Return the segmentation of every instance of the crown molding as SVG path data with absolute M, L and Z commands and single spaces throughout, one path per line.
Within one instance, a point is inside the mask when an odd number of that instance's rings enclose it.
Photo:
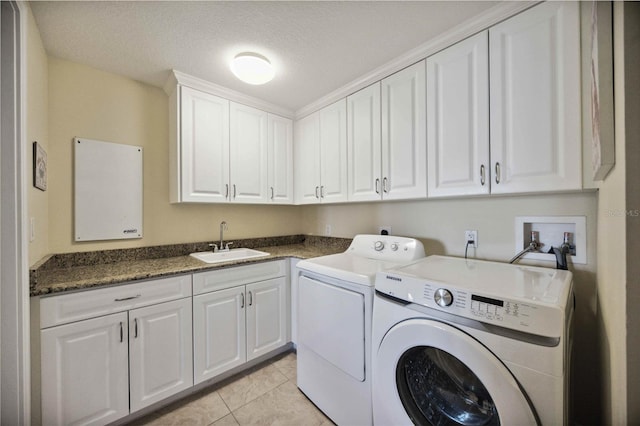
M 293 111 L 245 94 L 199 78 L 184 73 L 173 69 L 163 88 L 166 94 L 170 96 L 178 86 L 185 86 L 217 96 L 245 105 L 278 115 L 287 118 L 292 119 L 296 116 Z
M 420 61 L 437 52 L 488 28 L 539 3 L 539 1 L 511 1 L 501 3 L 490 9 L 452 28 L 444 33 L 413 49 L 370 72 L 311 103 L 295 111 L 295 120 L 300 119 L 316 111 L 364 88 L 388 76 Z

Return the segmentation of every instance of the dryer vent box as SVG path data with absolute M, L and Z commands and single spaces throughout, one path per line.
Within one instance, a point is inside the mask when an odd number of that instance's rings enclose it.
M 526 217 L 516 217 L 515 222 L 515 248 L 514 255 L 528 247 L 531 241 L 531 232 L 535 230 L 538 234 L 538 240 L 541 245 L 541 252 L 537 253 L 528 253 L 522 257 L 522 259 L 551 261 L 555 262 L 555 255 L 551 253 L 547 253 L 551 247 L 559 247 L 563 244 L 565 231 L 570 233 L 570 243 L 574 248 L 570 257 L 570 262 L 576 264 L 587 264 L 586 245 L 586 216 L 528 216 Z

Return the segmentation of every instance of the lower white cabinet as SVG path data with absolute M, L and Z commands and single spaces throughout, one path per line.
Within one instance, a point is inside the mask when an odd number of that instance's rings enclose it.
M 223 270 L 194 274 L 194 288 L 207 292 L 195 295 L 193 299 L 194 368 L 194 383 L 198 384 L 287 344 L 290 340 L 289 333 L 289 298 L 285 262 L 280 261 Z M 268 277 L 280 274 L 284 276 Z M 262 281 L 250 282 L 258 279 Z
M 128 341 L 127 312 L 120 313 L 46 329 L 41 332 L 42 364 L 41 363 L 42 424 L 58 425 L 79 424 L 106 424 L 129 414 L 128 353 Z
M 193 382 L 192 377 L 192 307 L 190 298 L 173 301 L 129 311 L 129 380 L 131 412 L 136 411 L 192 386 Z
M 41 416 L 43 425 L 104 425 L 192 386 L 193 382 L 191 274 L 146 282 L 44 298 L 40 302 L 41 329 L 40 334 L 41 360 Z

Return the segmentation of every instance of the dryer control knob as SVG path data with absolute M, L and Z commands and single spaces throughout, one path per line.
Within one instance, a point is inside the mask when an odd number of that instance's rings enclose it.
M 377 251 L 382 251 L 384 248 L 384 243 L 381 241 L 376 241 L 374 244 L 374 249 Z
M 442 307 L 446 307 L 451 305 L 453 301 L 453 298 L 452 293 L 448 290 L 441 288 L 437 290 L 436 291 L 434 295 L 434 299 L 437 304 Z
M 392 243 L 390 247 L 392 251 L 397 251 L 399 247 L 397 243 Z

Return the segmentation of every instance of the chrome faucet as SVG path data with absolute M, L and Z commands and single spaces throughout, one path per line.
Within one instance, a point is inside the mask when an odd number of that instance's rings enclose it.
M 224 244 L 223 235 L 225 230 L 228 230 L 228 227 L 226 221 L 222 221 L 220 224 L 220 240 L 219 251 L 228 251 L 230 250 L 229 246 L 233 244 L 233 242 L 227 242 L 226 247 Z

